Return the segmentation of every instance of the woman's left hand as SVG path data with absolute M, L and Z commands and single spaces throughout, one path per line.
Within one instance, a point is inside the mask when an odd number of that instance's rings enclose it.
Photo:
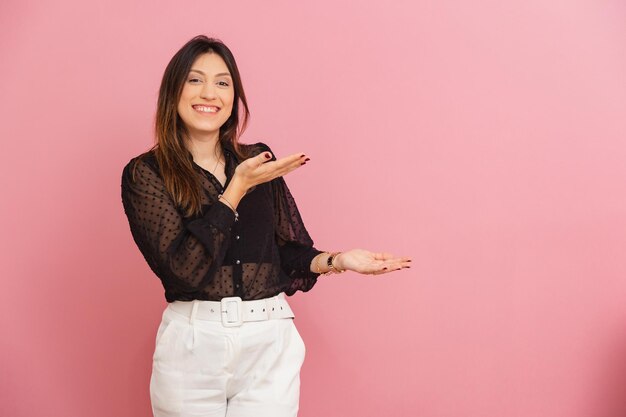
M 335 257 L 333 264 L 340 269 L 351 270 L 363 274 L 377 275 L 411 267 L 411 259 L 404 257 L 397 257 L 389 253 L 383 252 L 372 252 L 362 249 L 353 249 L 342 253 Z

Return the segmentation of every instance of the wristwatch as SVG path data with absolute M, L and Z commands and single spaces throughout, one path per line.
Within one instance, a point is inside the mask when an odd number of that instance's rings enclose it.
M 340 270 L 333 265 L 333 261 L 336 256 L 342 253 L 343 252 L 331 252 L 327 260 L 327 265 L 329 268 L 329 272 L 328 270 L 327 274 L 332 273 L 341 273 L 345 271 L 345 268 L 344 270 Z

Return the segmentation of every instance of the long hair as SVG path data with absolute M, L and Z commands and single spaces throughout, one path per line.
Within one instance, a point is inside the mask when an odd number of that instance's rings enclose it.
M 153 150 L 166 188 L 186 217 L 201 213 L 201 199 L 202 187 L 198 173 L 194 168 L 192 154 L 185 148 L 184 141 L 188 134 L 187 128 L 178 114 L 177 107 L 187 77 L 193 63 L 199 55 L 209 52 L 218 54 L 225 62 L 233 79 L 234 95 L 233 108 L 230 116 L 220 128 L 219 135 L 219 143 L 228 143 L 240 159 L 247 159 L 249 152 L 239 144 L 238 139 L 245 129 L 250 115 L 240 75 L 232 52 L 221 40 L 200 35 L 187 42 L 171 59 L 164 72 L 159 92 L 155 122 L 155 144 L 147 153 Z

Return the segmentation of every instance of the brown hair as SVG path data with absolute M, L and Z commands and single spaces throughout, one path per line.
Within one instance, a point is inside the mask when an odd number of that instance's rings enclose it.
M 186 126 L 178 114 L 177 107 L 187 77 L 193 63 L 199 55 L 209 52 L 218 54 L 225 62 L 232 77 L 234 89 L 234 100 L 231 115 L 220 128 L 219 137 L 220 143 L 229 143 L 239 158 L 245 160 L 248 156 L 248 150 L 241 147 L 238 139 L 245 129 L 250 115 L 240 75 L 232 52 L 221 40 L 200 35 L 187 42 L 171 59 L 164 72 L 159 92 L 155 124 L 155 145 L 147 152 L 154 151 L 165 186 L 175 202 L 184 212 L 186 217 L 201 213 L 202 187 L 198 173 L 194 168 L 192 154 L 185 148 L 184 139 L 188 133 Z M 242 118 L 240 122 L 240 110 Z

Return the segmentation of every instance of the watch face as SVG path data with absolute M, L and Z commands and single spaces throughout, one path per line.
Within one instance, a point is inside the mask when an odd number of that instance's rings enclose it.
M 333 260 L 335 255 L 333 252 L 328 258 L 327 263 L 328 266 L 333 270 L 335 269 L 332 263 Z

